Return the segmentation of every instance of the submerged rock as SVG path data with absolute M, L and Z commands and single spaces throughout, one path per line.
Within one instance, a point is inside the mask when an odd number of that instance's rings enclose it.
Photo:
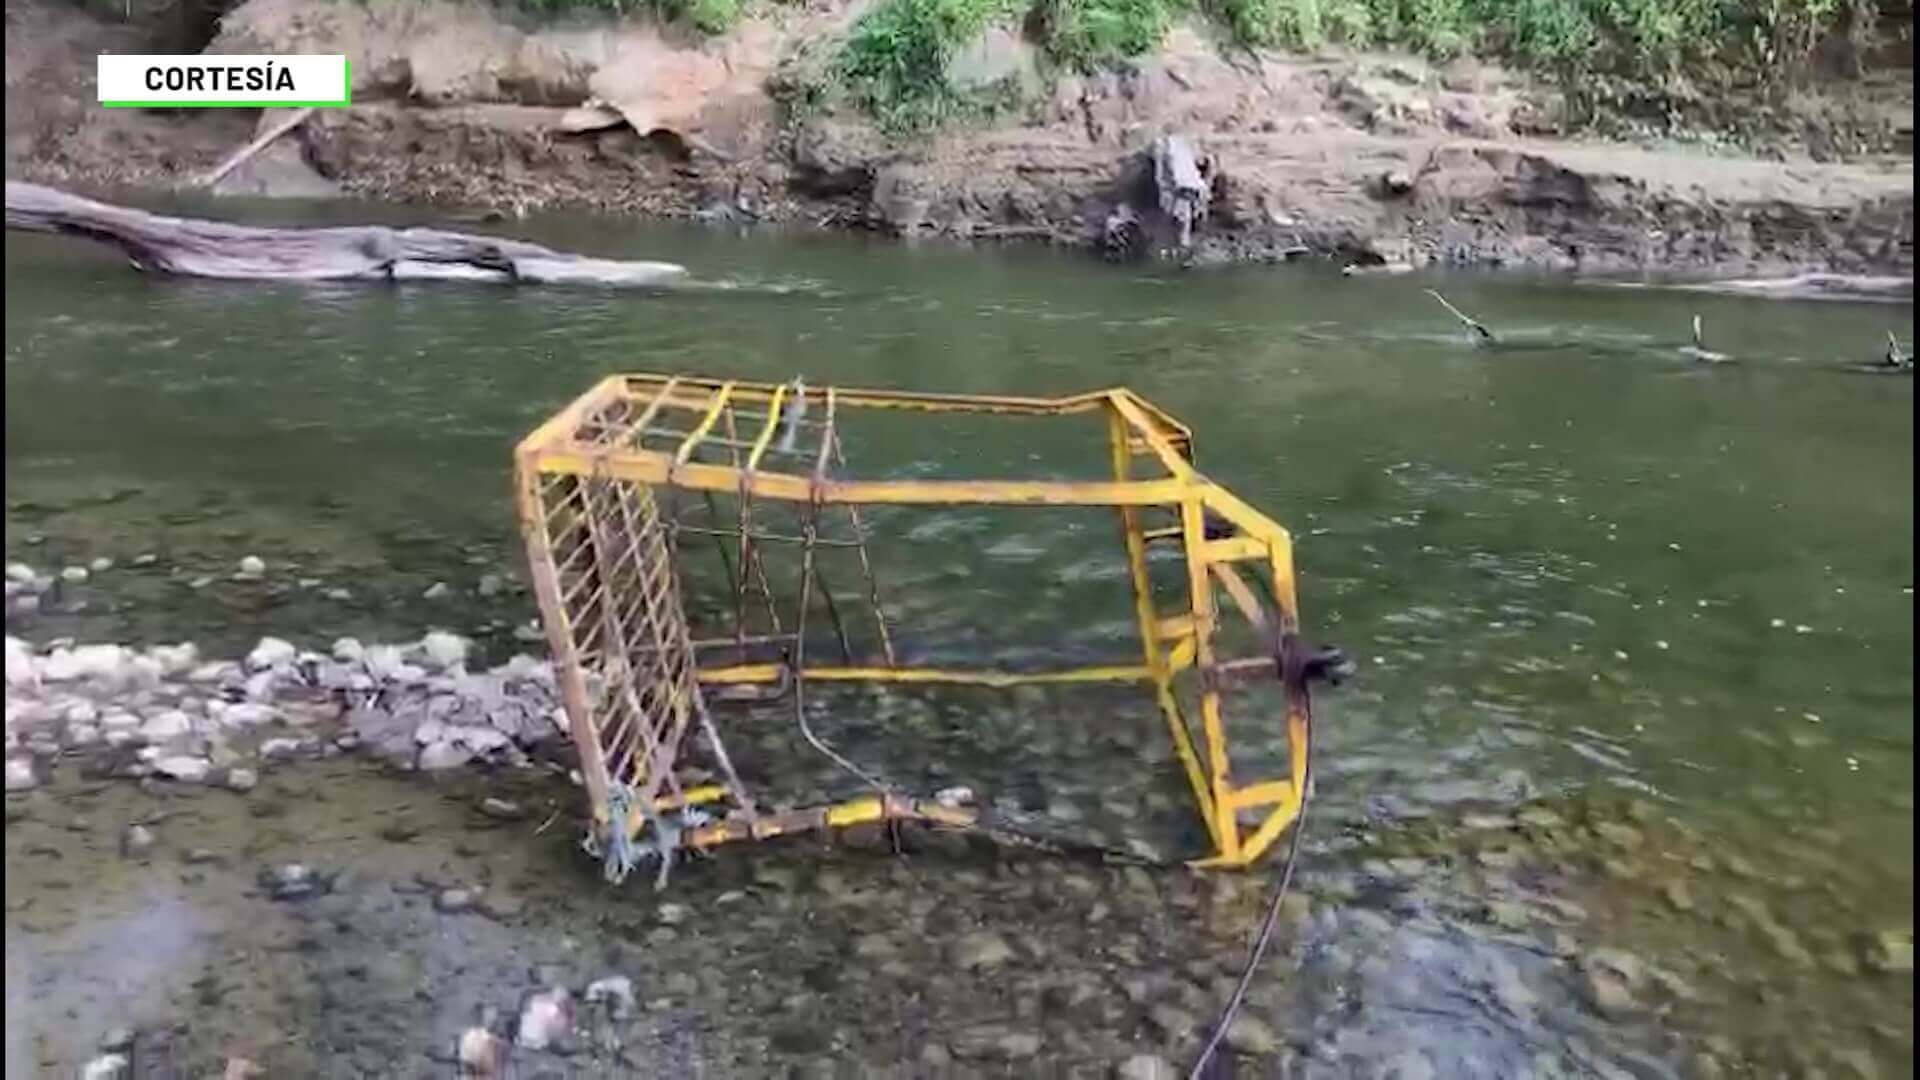
M 996 969 L 1014 958 L 1015 954 L 1010 946 L 999 936 L 990 932 L 981 931 L 967 934 L 956 941 L 952 949 L 952 960 L 955 966 L 966 971 L 988 971 Z
M 1227 1030 L 1224 1040 L 1227 1047 L 1238 1053 L 1250 1055 L 1269 1055 L 1275 1053 L 1282 1045 L 1280 1039 L 1267 1024 L 1255 1017 L 1243 1013 L 1235 1018 Z
M 987 1024 L 963 1030 L 950 1040 L 951 1052 L 962 1058 L 1010 1061 L 1033 1057 L 1041 1049 L 1041 1038 L 1031 1032 L 1017 1031 L 1003 1025 Z
M 272 899 L 281 901 L 302 899 L 326 892 L 328 881 L 304 864 L 291 863 L 262 870 L 259 876 L 260 883 Z
M 1863 942 L 1863 961 L 1869 969 L 1882 974 L 1912 974 L 1914 970 L 1914 946 L 1912 930 L 1883 930 L 1867 936 Z
M 142 825 L 135 824 L 128 827 L 122 834 L 120 848 L 122 855 L 128 858 L 144 858 L 153 848 L 157 840 L 151 830 Z
M 1603 948 L 1592 951 L 1582 962 L 1583 992 L 1588 1002 L 1597 1012 L 1612 1020 L 1637 1012 L 1642 1007 L 1635 994 L 1645 983 L 1645 967 L 1638 958 L 1621 950 Z
M 1115 1080 L 1178 1080 L 1183 1074 L 1173 1065 L 1160 1057 L 1144 1054 L 1138 1054 L 1128 1059 L 1115 1070 Z

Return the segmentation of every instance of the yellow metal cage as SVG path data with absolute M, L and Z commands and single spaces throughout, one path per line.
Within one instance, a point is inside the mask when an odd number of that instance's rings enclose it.
M 615 849 L 640 840 L 682 850 L 867 822 L 917 820 L 962 828 L 977 823 L 976 810 L 900 793 L 874 780 L 872 796 L 803 810 L 764 812 L 737 778 L 706 700 L 714 687 L 763 685 L 799 695 L 810 680 L 1009 686 L 1034 683 L 1138 682 L 1152 688 L 1212 847 L 1194 866 L 1246 867 L 1269 849 L 1297 817 L 1306 770 L 1306 709 L 1287 696 L 1288 776 L 1242 782 L 1232 771 L 1221 691 L 1236 678 L 1274 669 L 1272 653 L 1233 659 L 1215 655 L 1223 606 L 1265 641 L 1296 631 L 1299 619 L 1289 532 L 1196 470 L 1191 432 L 1177 420 L 1126 388 L 1051 399 L 805 387 L 658 375 L 619 375 L 603 380 L 530 434 L 515 451 L 518 504 L 531 572 L 598 833 Z M 860 508 L 883 505 L 930 507 L 969 505 L 1115 508 L 1132 582 L 1141 652 L 1108 664 L 1032 673 L 917 666 L 897 662 L 866 554 Z M 1112 478 L 1089 481 L 866 479 L 844 476 L 839 423 L 855 409 L 1037 417 L 1104 417 Z M 805 657 L 805 626 L 817 602 L 814 552 L 827 544 L 858 549 L 880 647 L 875 662 L 822 663 Z M 718 543 L 737 597 L 732 639 L 694 639 L 683 606 L 677 552 L 685 539 L 704 533 Z M 791 629 L 784 629 L 759 553 L 781 541 L 803 548 L 800 594 Z M 1149 574 L 1149 548 L 1175 547 L 1184 562 L 1184 610 L 1160 611 Z M 718 782 L 682 783 L 675 768 L 682 748 L 697 731 L 718 767 Z M 754 508 L 783 503 L 801 516 L 798 535 L 775 536 L 753 521 Z M 1175 677 L 1191 669 L 1198 675 L 1197 717 L 1189 716 L 1175 692 Z M 714 811 L 681 828 L 668 828 L 667 815 L 697 804 Z M 689 524 L 680 500 L 699 499 L 712 512 L 703 524 Z M 757 591 L 766 632 L 750 633 L 749 598 Z M 715 497 L 737 499 L 738 515 L 723 528 Z M 843 645 L 847 635 L 830 593 L 823 596 Z M 754 644 L 779 648 L 777 659 L 748 660 Z M 730 663 L 700 661 L 722 645 L 736 653 Z M 865 775 L 814 739 L 801 717 L 808 740 L 858 775 Z M 827 517 L 839 523 L 844 537 L 821 532 Z

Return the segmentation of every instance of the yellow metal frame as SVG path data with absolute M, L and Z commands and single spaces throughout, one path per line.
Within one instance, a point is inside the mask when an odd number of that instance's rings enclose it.
M 560 672 L 562 690 L 598 820 L 606 822 L 606 784 L 573 638 L 554 575 L 541 573 L 544 544 L 539 485 L 555 475 L 587 476 L 772 500 L 829 504 L 1068 506 L 1113 506 L 1120 520 L 1133 587 L 1141 650 L 1139 661 L 1031 674 L 908 667 L 804 666 L 806 680 L 964 684 L 1006 688 L 1025 684 L 1136 681 L 1151 685 L 1214 851 L 1190 865 L 1208 868 L 1244 868 L 1267 852 L 1297 817 L 1305 774 L 1305 715 L 1288 706 L 1289 776 L 1241 783 L 1232 772 L 1221 692 L 1230 675 L 1264 662 L 1256 658 L 1225 662 L 1214 654 L 1223 593 L 1231 609 L 1270 639 L 1299 626 L 1291 540 L 1289 531 L 1205 477 L 1192 465 L 1192 433 L 1174 418 L 1124 387 L 1058 398 L 929 394 L 859 389 L 807 390 L 839 408 L 1044 417 L 1101 414 L 1107 419 L 1113 479 L 1101 481 L 937 480 L 855 480 L 761 469 L 790 390 L 788 386 L 647 374 L 609 376 L 529 435 L 515 451 L 519 503 L 539 601 Z M 888 796 L 699 830 L 682 841 L 696 847 L 814 827 L 830 827 L 907 817 L 961 824 L 963 812 Z M 579 437 L 584 419 L 623 404 L 641 409 L 641 423 L 664 410 L 689 410 L 700 419 L 674 452 L 607 446 Z M 742 466 L 698 462 L 692 456 L 725 408 L 758 407 L 765 423 Z M 1148 572 L 1148 546 L 1177 541 L 1187 562 L 1187 611 L 1165 613 L 1157 609 Z M 696 670 L 700 685 L 775 683 L 786 673 L 780 664 L 735 664 Z M 1174 678 L 1191 667 L 1201 676 L 1197 738 L 1174 693 Z M 725 789 L 701 787 L 656 807 L 721 800 Z M 1176 514 L 1176 525 L 1148 530 L 1145 515 L 1156 510 Z M 1252 830 L 1242 829 L 1239 811 L 1270 807 Z M 1231 535 L 1210 537 L 1209 522 L 1225 523 Z

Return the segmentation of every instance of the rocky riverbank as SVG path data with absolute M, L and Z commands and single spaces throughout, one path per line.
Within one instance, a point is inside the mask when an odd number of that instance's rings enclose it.
M 29 790 L 65 755 L 89 755 L 82 771 L 97 775 L 217 784 L 245 792 L 257 783 L 259 765 L 362 749 L 404 769 L 437 770 L 479 763 L 526 767 L 533 753 L 565 732 L 549 663 L 522 655 L 483 673 L 465 670 L 471 643 L 456 634 L 433 631 L 415 643 L 367 646 L 347 637 L 334 642 L 327 653 L 304 650 L 277 638 L 265 638 L 241 660 L 204 660 L 193 642 L 142 648 L 57 640 L 38 650 L 11 636 L 6 639 L 8 791 Z M 17 562 L 6 569 L 9 606 L 24 606 L 52 587 L 54 578 Z
M 1174 27 L 1159 49 L 1116 70 L 1044 78 L 1018 33 L 994 31 L 955 59 L 952 82 L 1019 83 L 1024 104 L 992 121 L 904 138 L 853 112 L 806 104 L 825 46 L 843 36 L 863 5 L 834 3 L 757 12 L 724 37 L 697 43 L 643 21 L 521 28 L 488 7 L 433 0 L 314 8 L 307 0 L 250 0 L 227 16 L 209 52 L 352 52 L 355 107 L 326 111 L 221 183 L 234 193 L 361 198 L 508 211 L 568 206 L 739 224 L 850 228 L 969 241 L 1029 240 L 1085 248 L 1120 258 L 1166 256 L 1200 262 L 1325 258 L 1360 266 L 1463 265 L 1628 274 L 1908 273 L 1912 267 L 1911 89 L 1843 105 L 1808 98 L 1777 122 L 1807 140 L 1752 157 L 1705 133 L 1695 145 L 1593 141 L 1574 129 L 1552 87 L 1478 63 L 1440 67 L 1403 57 L 1240 54 L 1190 26 Z M 38 0 L 8 0 L 8 176 L 79 185 L 171 186 L 198 175 L 253 132 L 243 116 L 113 113 L 91 107 L 91 52 L 138 47 L 141 32 Z M 1153 190 L 1150 144 L 1163 134 L 1185 136 L 1202 156 L 1208 188 L 1191 247 L 1182 250 Z M 1904 157 L 1883 153 L 1906 139 Z

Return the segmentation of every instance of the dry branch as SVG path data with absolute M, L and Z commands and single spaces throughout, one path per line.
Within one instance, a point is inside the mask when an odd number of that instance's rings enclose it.
M 1435 299 L 1467 327 L 1478 335 L 1479 339 L 1490 344 L 1497 342 L 1495 336 L 1487 327 L 1458 309 L 1434 289 L 1424 290 Z
M 275 123 L 250 142 L 228 157 L 201 179 L 200 186 L 211 187 L 250 158 L 308 118 L 314 111 L 313 107 L 304 107 L 295 110 Z
M 38 185 L 11 181 L 6 184 L 6 228 L 78 236 L 120 247 L 141 270 L 200 277 L 257 280 L 443 280 L 654 287 L 684 278 L 686 269 L 673 263 L 600 259 L 559 252 L 523 241 L 429 229 L 368 226 L 309 228 L 267 228 L 165 216 L 97 202 Z

